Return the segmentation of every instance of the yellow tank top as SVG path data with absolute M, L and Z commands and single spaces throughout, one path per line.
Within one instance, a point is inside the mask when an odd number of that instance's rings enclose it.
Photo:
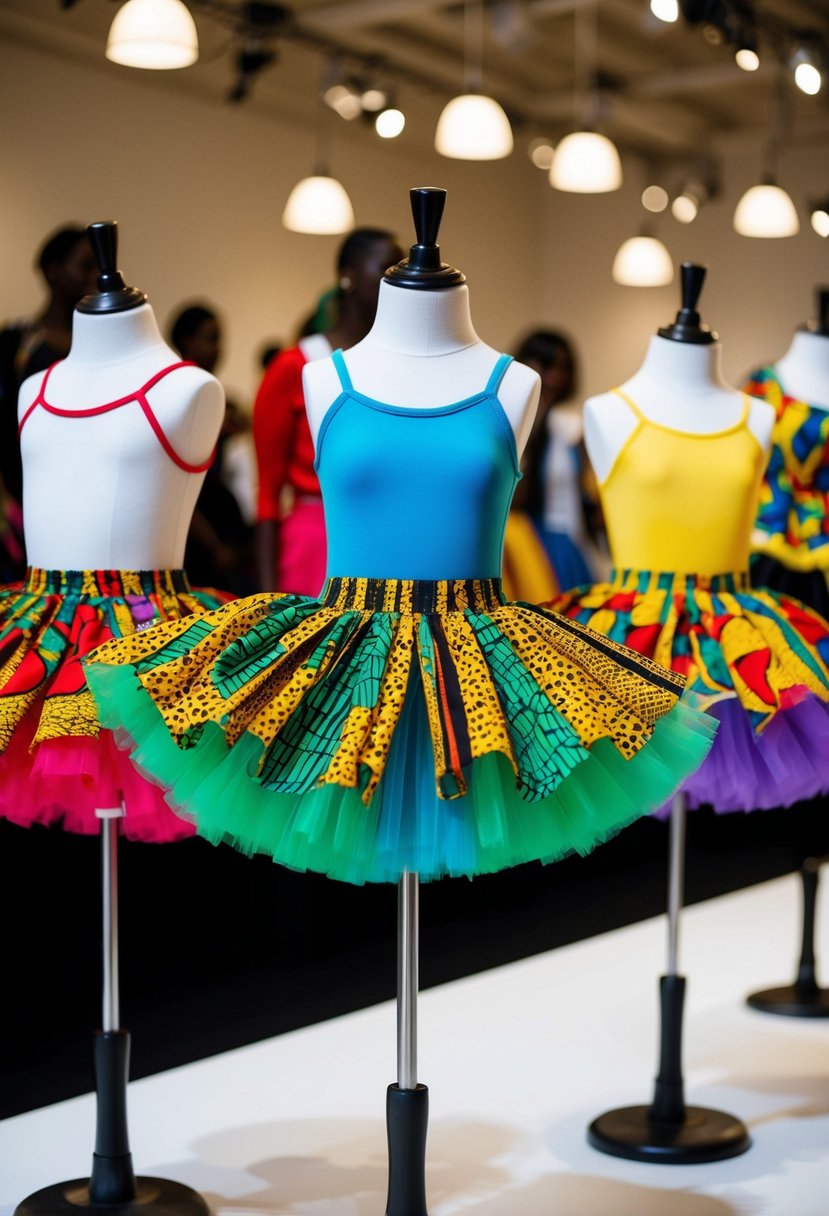
M 736 424 L 719 432 L 696 434 L 677 430 L 649 420 L 628 396 L 618 389 L 614 392 L 627 404 L 637 419 L 636 427 L 623 445 L 606 480 L 599 486 L 614 566 L 618 569 L 635 569 L 706 575 L 747 571 L 750 537 L 758 503 L 760 484 L 766 456 L 747 424 L 751 402 L 745 394 L 742 416 Z

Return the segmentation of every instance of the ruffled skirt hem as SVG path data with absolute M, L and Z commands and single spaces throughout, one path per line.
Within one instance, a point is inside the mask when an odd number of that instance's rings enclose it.
M 530 802 L 517 791 L 513 769 L 502 753 L 492 752 L 472 761 L 466 773 L 468 793 L 450 800 L 437 796 L 428 724 L 421 697 L 407 697 L 388 763 L 369 806 L 355 787 L 326 783 L 301 793 L 283 793 L 264 787 L 260 779 L 263 743 L 248 733 L 229 748 L 223 729 L 208 721 L 192 746 L 179 747 L 132 669 L 94 662 L 86 671 L 105 724 L 117 727 L 117 741 L 131 752 L 135 766 L 166 788 L 169 804 L 195 822 L 199 834 L 215 844 L 225 842 L 248 854 L 263 853 L 291 869 L 316 871 L 353 884 L 396 881 L 404 869 L 418 872 L 425 881 L 446 875 L 473 877 L 532 860 L 551 862 L 573 852 L 583 854 L 666 801 L 709 751 L 716 724 L 682 700 L 656 722 L 650 741 L 629 758 L 623 758 L 608 738 L 595 743 L 551 794 Z

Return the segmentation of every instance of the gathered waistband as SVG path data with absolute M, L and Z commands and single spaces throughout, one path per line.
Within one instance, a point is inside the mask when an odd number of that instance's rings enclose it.
M 145 596 L 188 593 L 191 589 L 184 569 L 144 571 L 112 570 L 47 570 L 29 567 L 22 583 L 26 591 L 39 595 L 110 597 Z
M 441 580 L 424 580 L 334 577 L 328 579 L 319 598 L 322 605 L 340 610 L 362 610 L 408 614 L 421 613 L 443 613 L 468 609 L 482 611 L 500 606 L 506 602 L 499 579 Z
M 703 590 L 715 593 L 737 593 L 750 591 L 752 587 L 748 571 L 723 573 L 712 575 L 702 575 L 672 572 L 647 571 L 632 569 L 613 569 L 610 578 L 611 585 L 617 588 L 642 593 L 661 591 Z

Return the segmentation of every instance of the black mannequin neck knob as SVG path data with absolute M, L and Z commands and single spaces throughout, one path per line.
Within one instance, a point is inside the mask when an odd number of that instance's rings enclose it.
M 829 286 L 816 288 L 817 318 L 808 322 L 805 327 L 806 331 L 820 336 L 829 337 Z
M 383 280 L 396 286 L 426 290 L 441 289 L 465 283 L 465 274 L 441 261 L 440 250 L 437 240 L 446 200 L 446 192 L 443 188 L 424 187 L 410 189 L 410 198 L 417 242 L 410 247 L 409 257 L 386 271 Z
M 91 223 L 86 229 L 99 268 L 98 291 L 84 297 L 77 306 L 77 311 L 88 314 L 102 314 L 120 312 L 138 307 L 146 303 L 147 295 L 136 288 L 127 286 L 117 266 L 117 221 L 106 221 Z
M 658 328 L 658 336 L 671 340 L 698 345 L 714 343 L 718 340 L 717 334 L 701 322 L 699 313 L 696 308 L 706 274 L 707 268 L 701 265 L 689 263 L 681 263 L 681 280 L 682 306 L 672 325 Z
M 436 246 L 439 230 L 445 208 L 446 194 L 445 189 L 430 187 L 410 189 L 410 199 L 418 246 Z

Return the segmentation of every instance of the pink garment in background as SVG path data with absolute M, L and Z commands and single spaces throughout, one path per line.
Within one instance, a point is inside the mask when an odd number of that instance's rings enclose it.
M 279 551 L 276 574 L 276 591 L 317 597 L 320 593 L 325 580 L 327 559 L 327 550 L 324 511 L 321 498 L 298 496 L 290 512 L 281 522 L 279 528 Z

